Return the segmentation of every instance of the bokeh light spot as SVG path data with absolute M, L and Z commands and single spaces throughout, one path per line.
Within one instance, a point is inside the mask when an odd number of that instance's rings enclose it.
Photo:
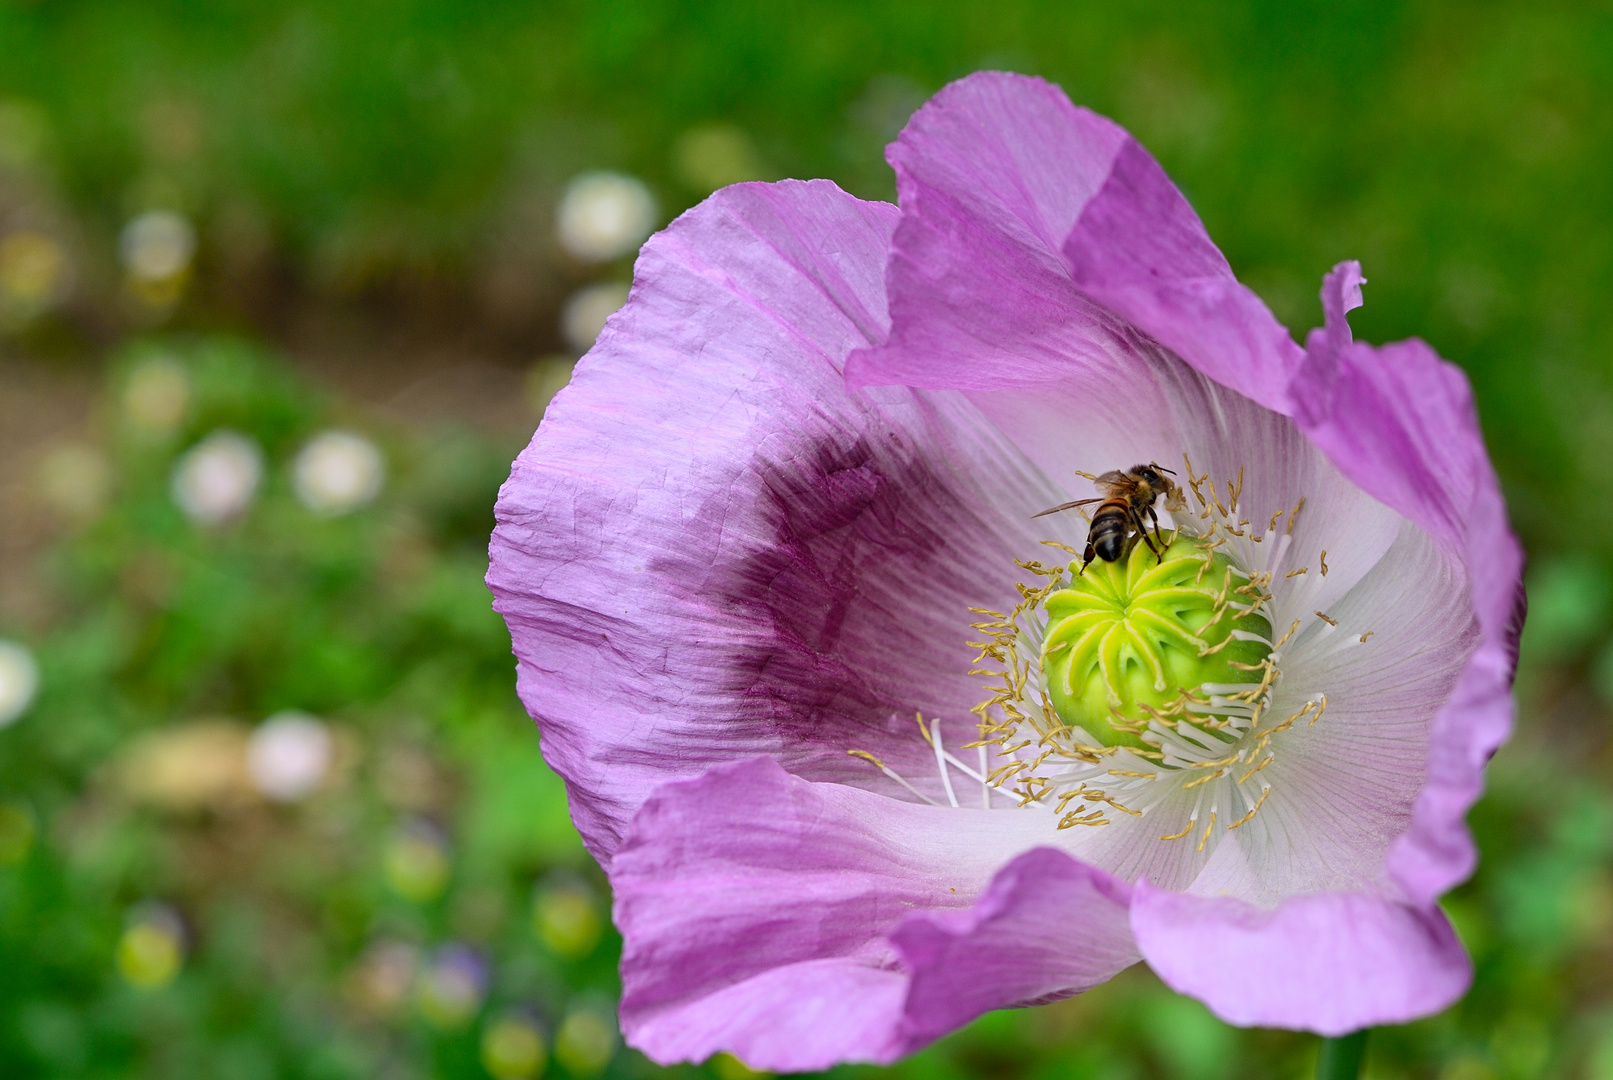
M 573 1075 L 581 1077 L 594 1076 L 603 1071 L 615 1055 L 619 1039 L 617 1025 L 613 1016 L 601 1006 L 579 1006 L 568 1012 L 561 1024 L 555 1041 L 555 1058 Z
M 401 897 L 419 903 L 430 902 L 440 897 L 446 888 L 450 876 L 451 864 L 447 841 L 436 827 L 422 819 L 413 819 L 400 827 L 388 841 L 383 853 L 383 866 L 388 885 Z
M 27 647 L 17 642 L 0 639 L 0 727 L 5 727 L 19 719 L 32 704 L 39 687 L 39 670 L 32 653 Z
M 272 801 L 296 802 L 314 792 L 328 775 L 334 754 L 333 740 L 327 726 L 316 717 L 302 711 L 288 710 L 273 715 L 253 731 L 246 748 L 248 773 L 256 789 Z
M 132 370 L 125 385 L 122 402 L 124 415 L 131 427 L 141 434 L 154 437 L 166 437 L 174 434 L 185 419 L 191 396 L 190 382 L 184 366 L 178 361 L 168 356 L 157 356 L 143 362 Z
M 237 432 L 221 429 L 209 435 L 189 451 L 180 461 L 175 470 L 172 483 L 173 497 L 183 512 L 194 522 L 204 525 L 217 525 L 238 516 L 250 506 L 260 483 L 263 467 L 262 453 L 256 442 Z
M 131 913 L 124 932 L 117 945 L 116 962 L 120 974 L 132 985 L 143 990 L 155 990 L 168 985 L 178 973 L 184 961 L 185 941 L 183 925 L 177 914 L 165 904 L 152 903 L 140 906 Z
M 13 325 L 25 322 L 48 309 L 60 295 L 66 276 L 68 264 L 66 254 L 61 245 L 49 235 L 35 230 L 19 230 L 0 240 L 0 322 Z
M 354 433 L 342 431 L 329 431 L 317 435 L 298 454 L 294 468 L 294 488 L 300 501 L 317 514 L 335 516 L 347 513 L 372 501 L 382 489 L 385 473 L 384 463 L 380 452 L 372 442 Z
M 91 519 L 102 510 L 109 494 L 112 476 L 111 467 L 104 454 L 94 447 L 79 443 L 71 443 L 53 449 L 41 463 L 38 476 L 40 494 L 53 509 L 68 519 L 83 521 Z
M 582 878 L 558 871 L 540 883 L 534 892 L 533 913 L 534 930 L 540 940 L 557 955 L 570 959 L 580 958 L 589 954 L 598 943 L 603 932 L 604 922 L 600 901 L 592 888 Z
M 487 973 L 485 964 L 477 953 L 462 945 L 448 945 L 438 950 L 418 979 L 416 998 L 421 1014 L 434 1026 L 445 1031 L 464 1027 L 480 1007 L 486 987 Z
M 629 291 L 627 286 L 612 281 L 584 287 L 570 296 L 561 310 L 561 333 L 569 346 L 581 353 L 592 347 L 609 317 L 626 302 Z
M 655 199 L 643 181 L 615 172 L 601 171 L 580 175 L 569 184 L 558 206 L 557 227 L 560 244 L 569 255 L 583 262 L 606 262 L 633 251 L 653 232 L 658 214 Z
M 119 253 L 126 271 L 137 282 L 152 284 L 169 282 L 181 276 L 188 270 L 196 248 L 196 233 L 189 220 L 179 213 L 167 210 L 152 210 L 141 214 L 129 221 L 120 236 Z
M 679 178 L 693 190 L 705 194 L 734 183 L 764 179 L 764 172 L 752 141 L 743 130 L 732 124 L 711 124 L 690 129 L 680 137 L 675 147 L 674 164 Z
M 547 1058 L 547 1048 L 542 1032 L 534 1021 L 524 1013 L 507 1013 L 488 1025 L 484 1031 L 481 1044 L 481 1059 L 484 1067 L 495 1080 L 532 1080 L 543 1073 Z

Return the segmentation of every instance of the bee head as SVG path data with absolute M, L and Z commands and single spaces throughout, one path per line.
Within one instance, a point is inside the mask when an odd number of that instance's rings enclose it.
M 1166 486 L 1166 482 L 1159 471 L 1153 465 L 1136 465 L 1130 471 L 1132 476 L 1147 483 L 1156 493 L 1164 492 Z
M 1129 472 L 1132 477 L 1145 483 L 1149 486 L 1156 498 L 1161 494 L 1169 493 L 1173 485 L 1163 474 L 1173 472 L 1155 463 L 1135 465 Z

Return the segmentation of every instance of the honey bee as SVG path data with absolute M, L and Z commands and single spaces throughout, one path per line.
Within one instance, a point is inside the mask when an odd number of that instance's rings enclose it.
M 1135 465 L 1126 471 L 1112 470 L 1092 479 L 1102 493 L 1099 497 L 1063 503 L 1033 516 L 1040 517 L 1094 503 L 1100 504 L 1091 516 L 1088 536 L 1081 568 L 1083 572 L 1095 556 L 1109 562 L 1119 560 L 1139 537 L 1162 563 L 1164 543 L 1154 505 L 1161 495 L 1167 496 L 1168 504 L 1178 499 L 1176 484 L 1161 473 L 1175 474 L 1156 463 Z M 1152 523 L 1154 536 L 1150 538 L 1145 513 Z

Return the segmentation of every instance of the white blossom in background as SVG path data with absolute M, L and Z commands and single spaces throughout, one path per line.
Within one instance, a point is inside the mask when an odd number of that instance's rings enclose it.
M 348 512 L 372 501 L 379 493 L 384 482 L 384 462 L 380 452 L 373 443 L 359 435 L 342 431 L 329 431 L 316 436 L 298 454 L 294 468 L 294 485 L 297 496 L 308 508 L 319 514 L 333 516 Z
M 0 639 L 0 727 L 8 726 L 22 716 L 32 704 L 38 689 L 39 677 L 37 665 L 31 652 L 20 643 Z
M 305 712 L 289 710 L 271 716 L 253 731 L 247 743 L 247 771 L 255 788 L 267 798 L 281 802 L 292 802 L 302 799 L 316 790 L 328 775 L 334 755 L 333 741 L 329 729 L 320 719 Z
M 652 233 L 657 220 L 658 210 L 653 196 L 643 181 L 622 174 L 602 171 L 583 174 L 571 180 L 559 204 L 557 225 L 561 245 L 569 255 L 586 262 L 604 262 L 632 252 Z
M 580 289 L 567 299 L 561 311 L 561 330 L 566 343 L 578 352 L 586 352 L 593 345 L 609 316 L 626 302 L 629 290 L 626 285 L 612 282 L 589 285 Z
M 119 253 L 126 271 L 137 281 L 148 283 L 166 282 L 178 277 L 188 269 L 196 249 L 197 239 L 194 227 L 183 215 L 167 210 L 154 210 L 140 214 L 127 223 L 120 236 Z
M 183 365 L 172 357 L 157 356 L 140 363 L 130 374 L 124 389 L 123 410 L 130 425 L 143 434 L 158 437 L 172 435 L 183 422 L 189 405 L 191 393 L 189 378 Z
M 218 430 L 207 436 L 180 459 L 173 476 L 172 492 L 177 505 L 196 523 L 209 525 L 219 523 L 241 514 L 251 503 L 261 480 L 263 465 L 262 453 L 257 444 L 246 436 L 230 430 Z

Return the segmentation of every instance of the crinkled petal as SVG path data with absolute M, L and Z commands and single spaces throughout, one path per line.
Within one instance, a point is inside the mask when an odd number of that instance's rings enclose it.
M 1326 710 L 1299 717 L 1294 727 L 1272 738 L 1273 761 L 1257 775 L 1272 786 L 1259 813 L 1226 840 L 1188 891 L 1207 896 L 1228 894 L 1269 907 L 1292 894 L 1370 889 L 1397 895 L 1385 871 L 1385 853 L 1410 824 L 1414 802 L 1425 781 L 1430 721 L 1448 699 L 1478 636 L 1464 575 L 1425 532 L 1403 519 L 1395 543 L 1348 589 L 1324 604 L 1336 626 L 1312 617 L 1283 651 L 1285 676 L 1270 711 L 1274 722 L 1325 696 Z M 1307 605 L 1322 605 L 1320 590 L 1295 597 Z M 1313 569 L 1301 581 L 1329 582 Z
M 947 86 L 916 114 L 889 152 L 902 209 L 889 268 L 891 334 L 883 347 L 854 354 L 847 373 L 852 386 L 891 384 L 994 390 L 1034 388 L 1078 378 L 1090 395 L 1125 395 L 1134 324 L 1218 382 L 1270 408 L 1286 412 L 1286 388 L 1302 352 L 1255 294 L 1240 284 L 1179 191 L 1143 147 L 1114 123 L 1072 104 L 1062 90 L 1037 78 L 983 71 Z
M 895 171 L 902 213 L 888 271 L 892 328 L 886 347 L 856 354 L 846 369 L 849 384 L 992 389 L 1039 386 L 1049 381 L 1049 372 L 1087 377 L 1094 392 L 1108 379 L 1128 384 L 1123 326 L 1076 290 L 1061 246 L 1129 137 L 1113 122 L 1072 105 L 1061 90 L 1039 79 L 987 71 L 948 85 L 914 115 L 887 155 Z
M 1185 454 L 1224 500 L 1235 478 L 1243 480 L 1241 511 L 1257 535 L 1279 514 L 1277 528 L 1249 550 L 1251 565 L 1285 580 L 1274 615 L 1279 635 L 1296 619 L 1303 629 L 1288 650 L 1285 714 L 1299 708 L 1306 694 L 1328 693 L 1332 711 L 1325 726 L 1278 737 L 1290 745 L 1266 779 L 1293 775 L 1213 863 L 1203 844 L 1159 844 L 1159 835 L 1177 832 L 1195 807 L 1192 794 L 1094 833 L 1060 837 L 1060 845 L 1126 879 L 1223 891 L 1268 904 L 1297 890 L 1381 887 L 1385 849 L 1406 827 L 1425 773 L 1428 718 L 1450 694 L 1455 672 L 1473 645 L 1461 560 L 1405 532 L 1405 518 L 1352 482 L 1284 412 L 1302 353 L 1255 295 L 1238 283 L 1187 203 L 1145 151 L 1112 125 L 1076 108 L 1054 87 L 1018 76 L 985 74 L 952 85 L 918 113 L 891 152 L 903 204 L 888 275 L 893 323 L 887 343 L 853 353 L 847 376 L 853 386 L 893 380 L 961 391 L 1073 499 L 1092 494 L 1075 476 L 1154 459 L 1182 473 Z M 1370 630 L 1376 643 L 1351 651 L 1341 645 Z M 1314 613 L 1336 610 L 1346 620 L 1334 629 Z M 1093 297 L 1137 324 L 1135 328 L 1092 305 Z M 1304 499 L 1296 527 L 1287 520 Z M 1068 174 L 1062 187 L 1043 178 Z
M 1442 1010 L 1460 997 L 1471 983 L 1472 965 L 1444 914 L 1436 907 L 1403 904 L 1374 895 L 1331 893 L 1290 898 L 1274 910 L 1258 908 L 1235 899 L 1190 897 L 1141 882 L 1134 889 L 1132 925 L 1145 960 L 1169 987 L 1204 1001 L 1217 1016 L 1236 1025 L 1303 1029 L 1334 1037 L 1370 1026 L 1403 1022 Z
M 1303 494 L 1310 501 L 1281 574 L 1307 564 L 1315 576 L 1319 549 L 1328 548 L 1334 573 L 1288 593 L 1309 603 L 1281 621 L 1320 610 L 1346 612 L 1377 594 L 1381 616 L 1438 619 L 1376 634 L 1406 662 L 1374 663 L 1366 643 L 1356 657 L 1335 651 L 1309 673 L 1335 683 L 1337 711 L 1304 752 L 1290 755 L 1286 768 L 1312 797 L 1277 797 L 1237 844 L 1223 844 L 1209 867 L 1185 847 L 1149 858 L 1134 836 L 1155 821 L 1121 822 L 1071 849 L 1128 879 L 1137 874 L 1196 892 L 1230 888 L 1269 905 L 1291 888 L 1377 889 L 1412 900 L 1414 914 L 1471 869 L 1471 847 L 1461 818 L 1477 793 L 1482 763 L 1504 735 L 1517 624 L 1518 557 L 1460 375 L 1417 344 L 1383 349 L 1385 363 L 1349 340 L 1344 305 L 1359 303 L 1359 272 L 1329 279 L 1326 326 L 1302 354 L 1255 296 L 1237 283 L 1185 201 L 1146 154 L 1034 82 L 995 76 L 966 80 L 919 113 L 892 153 L 903 209 L 889 272 L 893 325 L 886 344 L 854 353 L 847 372 L 853 386 L 895 382 L 960 389 L 1050 476 L 1120 467 L 1132 460 L 1170 461 L 1185 448 L 1219 482 L 1243 463 L 1257 463 L 1247 501 L 1255 521 Z M 1063 155 L 1074 178 L 1066 201 L 1044 197 L 1034 178 L 1056 167 Z M 1069 220 L 1071 202 L 1081 203 L 1056 262 L 1048 256 L 1046 222 Z M 1057 139 L 1024 137 L 1037 126 L 1000 120 L 1020 111 L 1084 147 L 1073 153 Z M 1340 797 L 1329 813 L 1314 812 L 1326 791 Z M 1302 674 L 1305 642 L 1297 642 L 1291 667 Z M 1380 955 L 1386 979 L 1405 969 Z M 1423 536 L 1398 540 L 1408 518 Z M 1446 670 L 1415 673 L 1417 658 Z M 1392 934 L 1362 946 L 1393 948 Z M 1326 858 L 1284 859 L 1314 849 Z M 1385 601 L 1384 583 L 1403 591 Z
M 622 1019 L 629 1042 L 657 1061 L 699 1060 L 725 1049 L 755 1067 L 784 1072 L 808 1071 L 846 1060 L 890 1061 L 991 1009 L 1079 992 L 1136 961 L 1129 930 L 1126 886 L 1053 850 L 1033 849 L 1047 838 L 1045 815 L 1010 811 L 961 811 L 905 803 L 841 785 L 811 783 L 789 775 L 768 759 L 720 766 L 698 779 L 665 785 L 644 805 L 611 865 L 616 920 L 624 936 Z
M 1287 412 L 1287 386 L 1303 354 L 1285 329 L 1251 290 L 1239 283 L 1184 197 L 1142 145 L 1129 139 L 1117 155 L 1102 189 L 1091 199 L 1063 246 L 1075 282 L 1084 294 L 1098 301 L 1219 383 L 1277 412 Z
M 970 667 L 968 606 L 1012 604 L 1016 557 L 1037 550 L 1028 515 L 1058 494 L 960 395 L 887 388 L 851 399 L 840 370 L 849 349 L 879 339 L 885 330 L 883 270 L 895 208 L 855 200 L 826 182 L 731 187 L 685 215 L 644 247 L 633 292 L 557 399 L 500 493 L 488 580 L 512 633 L 521 698 L 541 726 L 545 756 L 569 783 L 573 815 L 592 851 L 607 861 L 630 817 L 657 783 L 698 775 L 713 763 L 769 753 L 803 776 L 896 788 L 848 749 L 873 751 L 920 784 L 936 785 L 933 758 L 913 723 L 914 710 L 964 719 L 981 694 Z
M 1352 342 L 1345 313 L 1360 303 L 1360 264 L 1347 261 L 1330 273 L 1322 290 L 1326 325 L 1309 336 L 1306 361 L 1292 388 L 1296 420 L 1309 437 L 1354 483 L 1426 530 L 1463 563 L 1469 576 L 1471 600 L 1482 635 L 1445 705 L 1433 720 L 1426 780 L 1408 828 L 1388 853 L 1390 871 L 1412 898 L 1427 904 L 1471 873 L 1477 858 L 1464 816 L 1481 791 L 1483 766 L 1509 734 L 1512 716 L 1511 686 L 1523 616 L 1522 550 L 1509 527 L 1499 485 L 1485 449 L 1467 380 L 1458 368 L 1443 361 L 1425 343 L 1413 340 L 1376 348 Z
M 1110 875 L 1052 848 L 1037 848 L 1009 861 L 971 910 L 910 917 L 891 936 L 911 980 L 903 1018 L 907 1045 L 914 1049 L 994 1008 L 1048 1002 L 1096 986 L 1140 959 L 1129 929 L 1130 888 Z

